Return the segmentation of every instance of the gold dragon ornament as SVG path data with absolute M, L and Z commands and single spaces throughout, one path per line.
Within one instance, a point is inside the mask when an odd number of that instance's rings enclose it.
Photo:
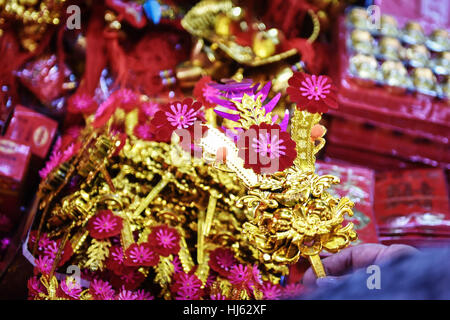
M 238 149 L 233 141 L 222 132 L 211 126 L 200 144 L 203 149 L 204 158 L 213 163 L 215 167 L 224 166 L 241 180 L 247 189 L 247 194 L 238 200 L 237 205 L 247 207 L 253 215 L 243 225 L 243 232 L 250 242 L 254 244 L 259 253 L 259 260 L 268 268 L 286 275 L 288 271 L 288 264 L 296 263 L 301 256 L 309 260 L 317 277 L 326 277 L 319 255 L 323 249 L 334 254 L 358 238 L 351 222 L 344 225 L 345 215 L 352 216 L 353 202 L 346 197 L 339 199 L 333 196 L 326 191 L 331 185 L 339 183 L 339 178 L 329 175 L 320 176 L 315 173 L 315 155 L 324 145 L 325 141 L 322 136 L 315 140 L 311 139 L 311 132 L 321 119 L 321 114 L 295 109 L 291 124 L 291 136 L 296 144 L 297 155 L 293 165 L 283 171 L 270 174 L 257 174 L 253 170 L 244 168 L 244 160 L 238 156 Z M 239 123 L 243 129 L 263 123 L 272 124 L 272 117 L 269 113 L 265 114 L 260 99 L 244 94 L 241 102 L 234 102 L 241 117 Z M 226 148 L 226 160 L 222 162 L 218 156 Z

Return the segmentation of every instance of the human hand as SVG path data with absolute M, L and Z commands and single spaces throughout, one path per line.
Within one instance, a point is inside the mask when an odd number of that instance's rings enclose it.
M 386 261 L 392 260 L 400 256 L 413 254 L 419 251 L 412 246 L 397 244 L 387 246 L 379 244 L 362 244 L 355 246 L 346 248 L 339 252 L 323 259 L 322 261 L 327 277 L 318 279 L 315 275 L 311 267 L 305 272 L 303 279 L 304 285 L 312 287 L 328 285 L 339 281 L 350 273 L 358 269 L 366 267 L 370 265 L 382 263 Z

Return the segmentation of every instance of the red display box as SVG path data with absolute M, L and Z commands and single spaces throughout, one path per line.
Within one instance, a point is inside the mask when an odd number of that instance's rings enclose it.
M 332 175 L 337 176 L 340 180 L 340 184 L 331 186 L 327 191 L 339 197 L 347 197 L 355 203 L 353 210 L 353 217 L 347 218 L 346 221 L 354 223 L 356 232 L 358 233 L 358 240 L 352 243 L 352 245 L 363 243 L 378 243 L 378 240 L 373 209 L 374 201 L 374 186 L 375 182 L 374 171 L 370 169 L 361 167 L 317 161 L 316 166 L 316 173 L 320 175 Z
M 423 138 L 415 138 L 397 131 L 388 130 L 381 128 L 372 126 L 362 123 L 340 118 L 334 118 L 329 127 L 329 131 L 328 140 L 330 144 L 358 149 L 382 155 L 395 157 L 406 162 L 415 162 L 450 169 L 450 145 Z M 368 163 L 374 160 L 369 158 Z M 353 159 L 349 155 L 348 159 Z
M 384 86 L 362 86 L 360 81 L 349 74 L 349 61 L 351 54 L 347 48 L 346 41 L 348 34 L 344 16 L 339 19 L 336 39 L 337 53 L 335 61 L 338 67 L 333 70 L 332 75 L 338 87 L 338 95 L 339 109 L 329 111 L 332 115 L 344 117 L 350 116 L 360 121 L 369 122 L 381 128 L 399 130 L 413 137 L 424 137 L 448 145 L 448 138 L 450 130 L 450 100 L 442 100 L 426 95 L 414 93 L 392 93 Z M 401 1 L 402 5 L 389 3 L 385 1 L 379 1 L 382 15 L 387 13 L 395 16 L 400 22 L 415 19 L 428 30 L 432 26 L 437 27 L 438 23 L 433 24 L 426 20 L 422 21 L 421 14 L 428 5 L 426 0 L 420 1 Z M 448 27 L 448 17 L 445 17 L 445 22 L 441 27 Z
M 17 142 L 30 146 L 32 154 L 41 159 L 45 159 L 49 151 L 51 145 L 56 134 L 58 123 L 55 121 L 41 114 L 22 106 L 16 106 L 13 115 L 6 132 L 5 137 Z
M 30 147 L 10 140 L 8 139 L 0 138 L 0 206 L 2 214 L 6 215 L 13 223 L 17 222 L 19 220 L 20 206 L 22 201 L 23 189 L 26 183 L 27 173 L 30 161 L 31 155 Z
M 376 217 L 379 231 L 382 236 L 398 236 L 403 234 L 407 240 L 412 235 L 415 239 L 419 236 L 430 237 L 428 236 L 443 237 L 447 237 L 450 241 L 450 228 L 449 195 L 448 188 L 444 171 L 440 169 L 416 169 L 412 170 L 399 170 L 386 172 L 377 174 L 376 178 L 375 191 L 376 196 L 375 207 Z

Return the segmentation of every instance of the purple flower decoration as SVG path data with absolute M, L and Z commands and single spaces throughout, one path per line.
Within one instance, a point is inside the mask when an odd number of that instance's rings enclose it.
M 215 104 L 234 111 L 238 111 L 235 105 L 235 102 L 241 102 L 244 95 L 245 94 L 255 99 L 259 97 L 264 103 L 267 98 L 270 91 L 271 85 L 270 81 L 265 84 L 262 89 L 258 91 L 260 85 L 259 83 L 253 84 L 250 79 L 245 79 L 241 82 L 229 81 L 224 84 L 209 84 L 209 86 L 219 90 L 221 94 L 219 96 L 210 98 Z M 270 100 L 264 104 L 263 104 L 266 114 L 272 111 L 282 96 L 280 92 Z M 216 108 L 215 111 L 218 115 L 226 119 L 237 122 L 240 118 L 239 114 L 223 111 Z M 280 124 L 282 131 L 286 131 L 289 120 L 289 113 L 287 109 L 284 117 Z M 272 118 L 272 125 L 278 120 L 278 115 L 274 115 Z

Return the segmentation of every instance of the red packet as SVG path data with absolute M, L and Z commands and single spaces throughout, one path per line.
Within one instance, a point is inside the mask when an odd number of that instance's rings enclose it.
M 412 170 L 400 170 L 381 173 L 376 175 L 376 196 L 375 209 L 377 222 L 380 233 L 391 234 L 395 233 L 399 234 L 408 232 L 413 233 L 440 234 L 446 234 L 450 229 L 450 220 L 448 192 L 444 171 L 440 169 L 416 169 Z
M 328 141 L 326 148 L 325 160 L 331 162 L 357 165 L 367 167 L 374 170 L 384 171 L 388 168 L 392 169 L 395 168 L 403 169 L 410 168 L 424 167 L 426 165 L 404 161 L 401 160 L 392 156 L 388 156 L 372 152 L 367 152 L 367 150 L 359 149 L 332 143 Z
M 358 240 L 352 243 L 352 245 L 363 243 L 378 243 L 378 239 L 376 229 L 373 210 L 374 188 L 375 179 L 373 170 L 361 167 L 331 163 L 327 163 L 319 161 L 316 164 L 316 173 L 320 175 L 325 175 L 329 174 L 339 177 L 341 184 L 334 185 L 327 191 L 339 197 L 347 197 L 355 203 L 353 210 L 354 216 L 349 218 L 346 221 L 354 223 L 356 232 L 358 233 Z
M 375 126 L 367 126 L 362 122 L 352 121 L 334 117 L 329 128 L 330 132 L 328 140 L 334 144 L 363 150 L 387 156 L 394 156 L 404 161 L 417 162 L 429 165 L 438 166 L 445 168 L 450 168 L 450 154 L 448 144 L 443 144 L 436 141 L 421 138 L 417 138 Z M 357 139 L 354 137 L 362 137 Z
M 65 64 L 63 67 L 58 65 L 58 60 L 56 55 L 44 55 L 33 61 L 28 62 L 23 69 L 17 72 L 18 77 L 24 86 L 28 88 L 44 105 L 51 105 L 52 101 L 63 96 L 63 95 L 76 87 L 74 76 Z
M 448 133 L 450 129 L 450 110 L 447 99 L 438 99 L 430 95 L 415 94 L 411 92 L 400 93 L 393 93 L 384 85 L 361 85 L 361 80 L 351 75 L 350 68 L 350 59 L 353 53 L 348 48 L 348 36 L 351 30 L 347 27 L 344 16 L 339 22 L 336 34 L 337 53 L 335 63 L 339 66 L 333 70 L 333 76 L 339 88 L 338 93 L 339 110 L 330 110 L 331 114 L 343 117 L 357 117 L 361 121 L 368 121 L 386 129 L 397 129 L 411 136 L 428 138 L 448 145 Z M 407 21 L 416 21 L 424 28 L 426 35 L 436 28 L 449 29 L 450 23 L 448 0 L 417 0 L 379 1 L 374 2 L 378 6 L 381 14 L 393 15 L 401 29 Z
M 31 156 L 30 147 L 10 140 L 8 139 L 0 138 L 0 206 L 2 213 L 8 217 L 11 221 L 16 222 L 19 218 L 20 206 L 27 173 Z
M 56 134 L 58 123 L 55 121 L 39 113 L 33 111 L 22 106 L 16 106 L 13 116 L 9 124 L 5 137 L 17 142 L 30 146 L 32 154 L 42 159 L 45 159 L 48 153 L 53 140 Z

